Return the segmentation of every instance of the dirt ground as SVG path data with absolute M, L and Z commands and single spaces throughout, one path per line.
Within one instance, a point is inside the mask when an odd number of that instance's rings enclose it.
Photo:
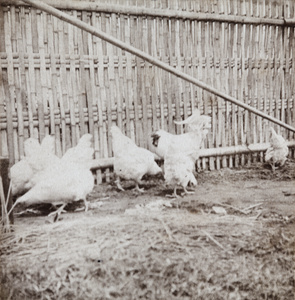
M 83 207 L 83 202 L 67 207 L 67 212 L 55 223 L 47 216 L 49 207 L 34 207 L 35 212 L 16 215 L 13 233 L 2 233 L 0 246 L 1 254 L 1 299 L 215 299 L 294 299 L 295 195 L 295 161 L 289 160 L 284 168 L 274 173 L 261 163 L 239 169 L 223 169 L 219 171 L 203 171 L 198 174 L 198 185 L 195 190 L 195 194 L 174 199 L 170 199 L 164 196 L 172 191 L 172 187 L 166 187 L 162 178 L 147 178 L 144 188 L 146 192 L 142 194 L 132 190 L 132 182 L 123 182 L 123 186 L 127 187 L 125 192 L 118 191 L 114 184 L 104 184 L 97 186 L 89 197 L 90 207 L 88 212 L 75 210 Z

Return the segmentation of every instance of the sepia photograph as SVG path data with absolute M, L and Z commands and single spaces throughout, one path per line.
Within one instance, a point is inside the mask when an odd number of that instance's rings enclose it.
M 146 300 L 295 300 L 295 0 L 0 0 L 0 300 Z

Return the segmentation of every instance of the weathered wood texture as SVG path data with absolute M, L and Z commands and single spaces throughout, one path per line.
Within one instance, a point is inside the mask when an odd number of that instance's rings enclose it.
M 182 131 L 172 122 L 187 117 L 195 106 L 212 117 L 212 128 L 204 147 L 215 148 L 267 142 L 269 138 L 269 122 L 215 96 L 162 70 L 75 27 L 45 13 L 27 6 L 0 6 L 0 121 L 1 141 L 0 154 L 10 158 L 11 163 L 18 161 L 23 153 L 23 142 L 29 135 L 41 139 L 48 133 L 55 135 L 57 152 L 60 156 L 70 147 L 75 145 L 80 135 L 88 131 L 94 135 L 96 159 L 112 157 L 109 126 L 117 123 L 128 136 L 135 140 L 138 145 L 149 148 L 149 136 L 152 131 L 161 128 L 173 133 Z M 70 14 L 156 57 L 214 87 L 240 100 L 293 126 L 295 122 L 294 108 L 295 104 L 295 34 L 293 25 L 256 24 L 243 23 L 240 18 L 235 24 L 233 16 L 278 20 L 294 19 L 295 1 L 256 1 L 252 0 L 236 1 L 204 1 L 198 0 L 176 1 L 130 1 L 124 1 L 125 7 L 132 6 L 163 10 L 163 17 L 141 14 L 107 13 L 93 10 L 65 10 Z M 199 161 L 199 166 L 211 169 L 241 165 L 262 159 L 262 152 L 255 154 L 245 154 L 206 158 Z M 167 10 L 202 13 L 217 16 L 214 20 L 206 21 L 190 18 L 166 17 Z M 295 134 L 274 126 L 286 139 L 293 139 Z M 98 2 L 115 5 L 123 2 L 109 0 Z M 98 171 L 98 181 L 102 180 L 102 174 Z M 218 15 L 223 17 L 217 22 Z

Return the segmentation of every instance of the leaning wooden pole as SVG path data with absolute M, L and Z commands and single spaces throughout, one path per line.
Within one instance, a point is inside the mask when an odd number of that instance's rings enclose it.
M 237 105 L 257 115 L 283 127 L 295 133 L 295 128 L 263 112 L 240 101 L 235 98 L 220 91 L 208 85 L 185 73 L 180 71 L 173 67 L 150 55 L 109 35 L 86 23 L 80 20 L 54 8 L 38 0 L 24 0 L 22 1 L 30 5 L 48 13 L 54 16 L 94 35 L 110 43 L 143 59 L 158 67 L 167 71 L 185 80 L 202 88 L 207 91 L 212 93 L 224 99 L 225 100 Z

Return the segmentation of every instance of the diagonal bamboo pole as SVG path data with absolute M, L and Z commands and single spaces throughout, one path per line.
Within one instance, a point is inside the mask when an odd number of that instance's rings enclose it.
M 38 0 L 21 0 L 30 5 L 48 13 L 54 16 L 94 35 L 110 43 L 143 59 L 158 67 L 167 71 L 181 78 L 202 88 L 207 91 L 212 93 L 224 99 L 225 100 L 237 105 L 257 115 L 283 127 L 295 133 L 295 128 L 265 113 L 240 101 L 235 98 L 220 91 L 208 85 L 185 73 L 178 70 L 177 69 L 146 53 L 111 36 L 80 20 L 54 8 Z

